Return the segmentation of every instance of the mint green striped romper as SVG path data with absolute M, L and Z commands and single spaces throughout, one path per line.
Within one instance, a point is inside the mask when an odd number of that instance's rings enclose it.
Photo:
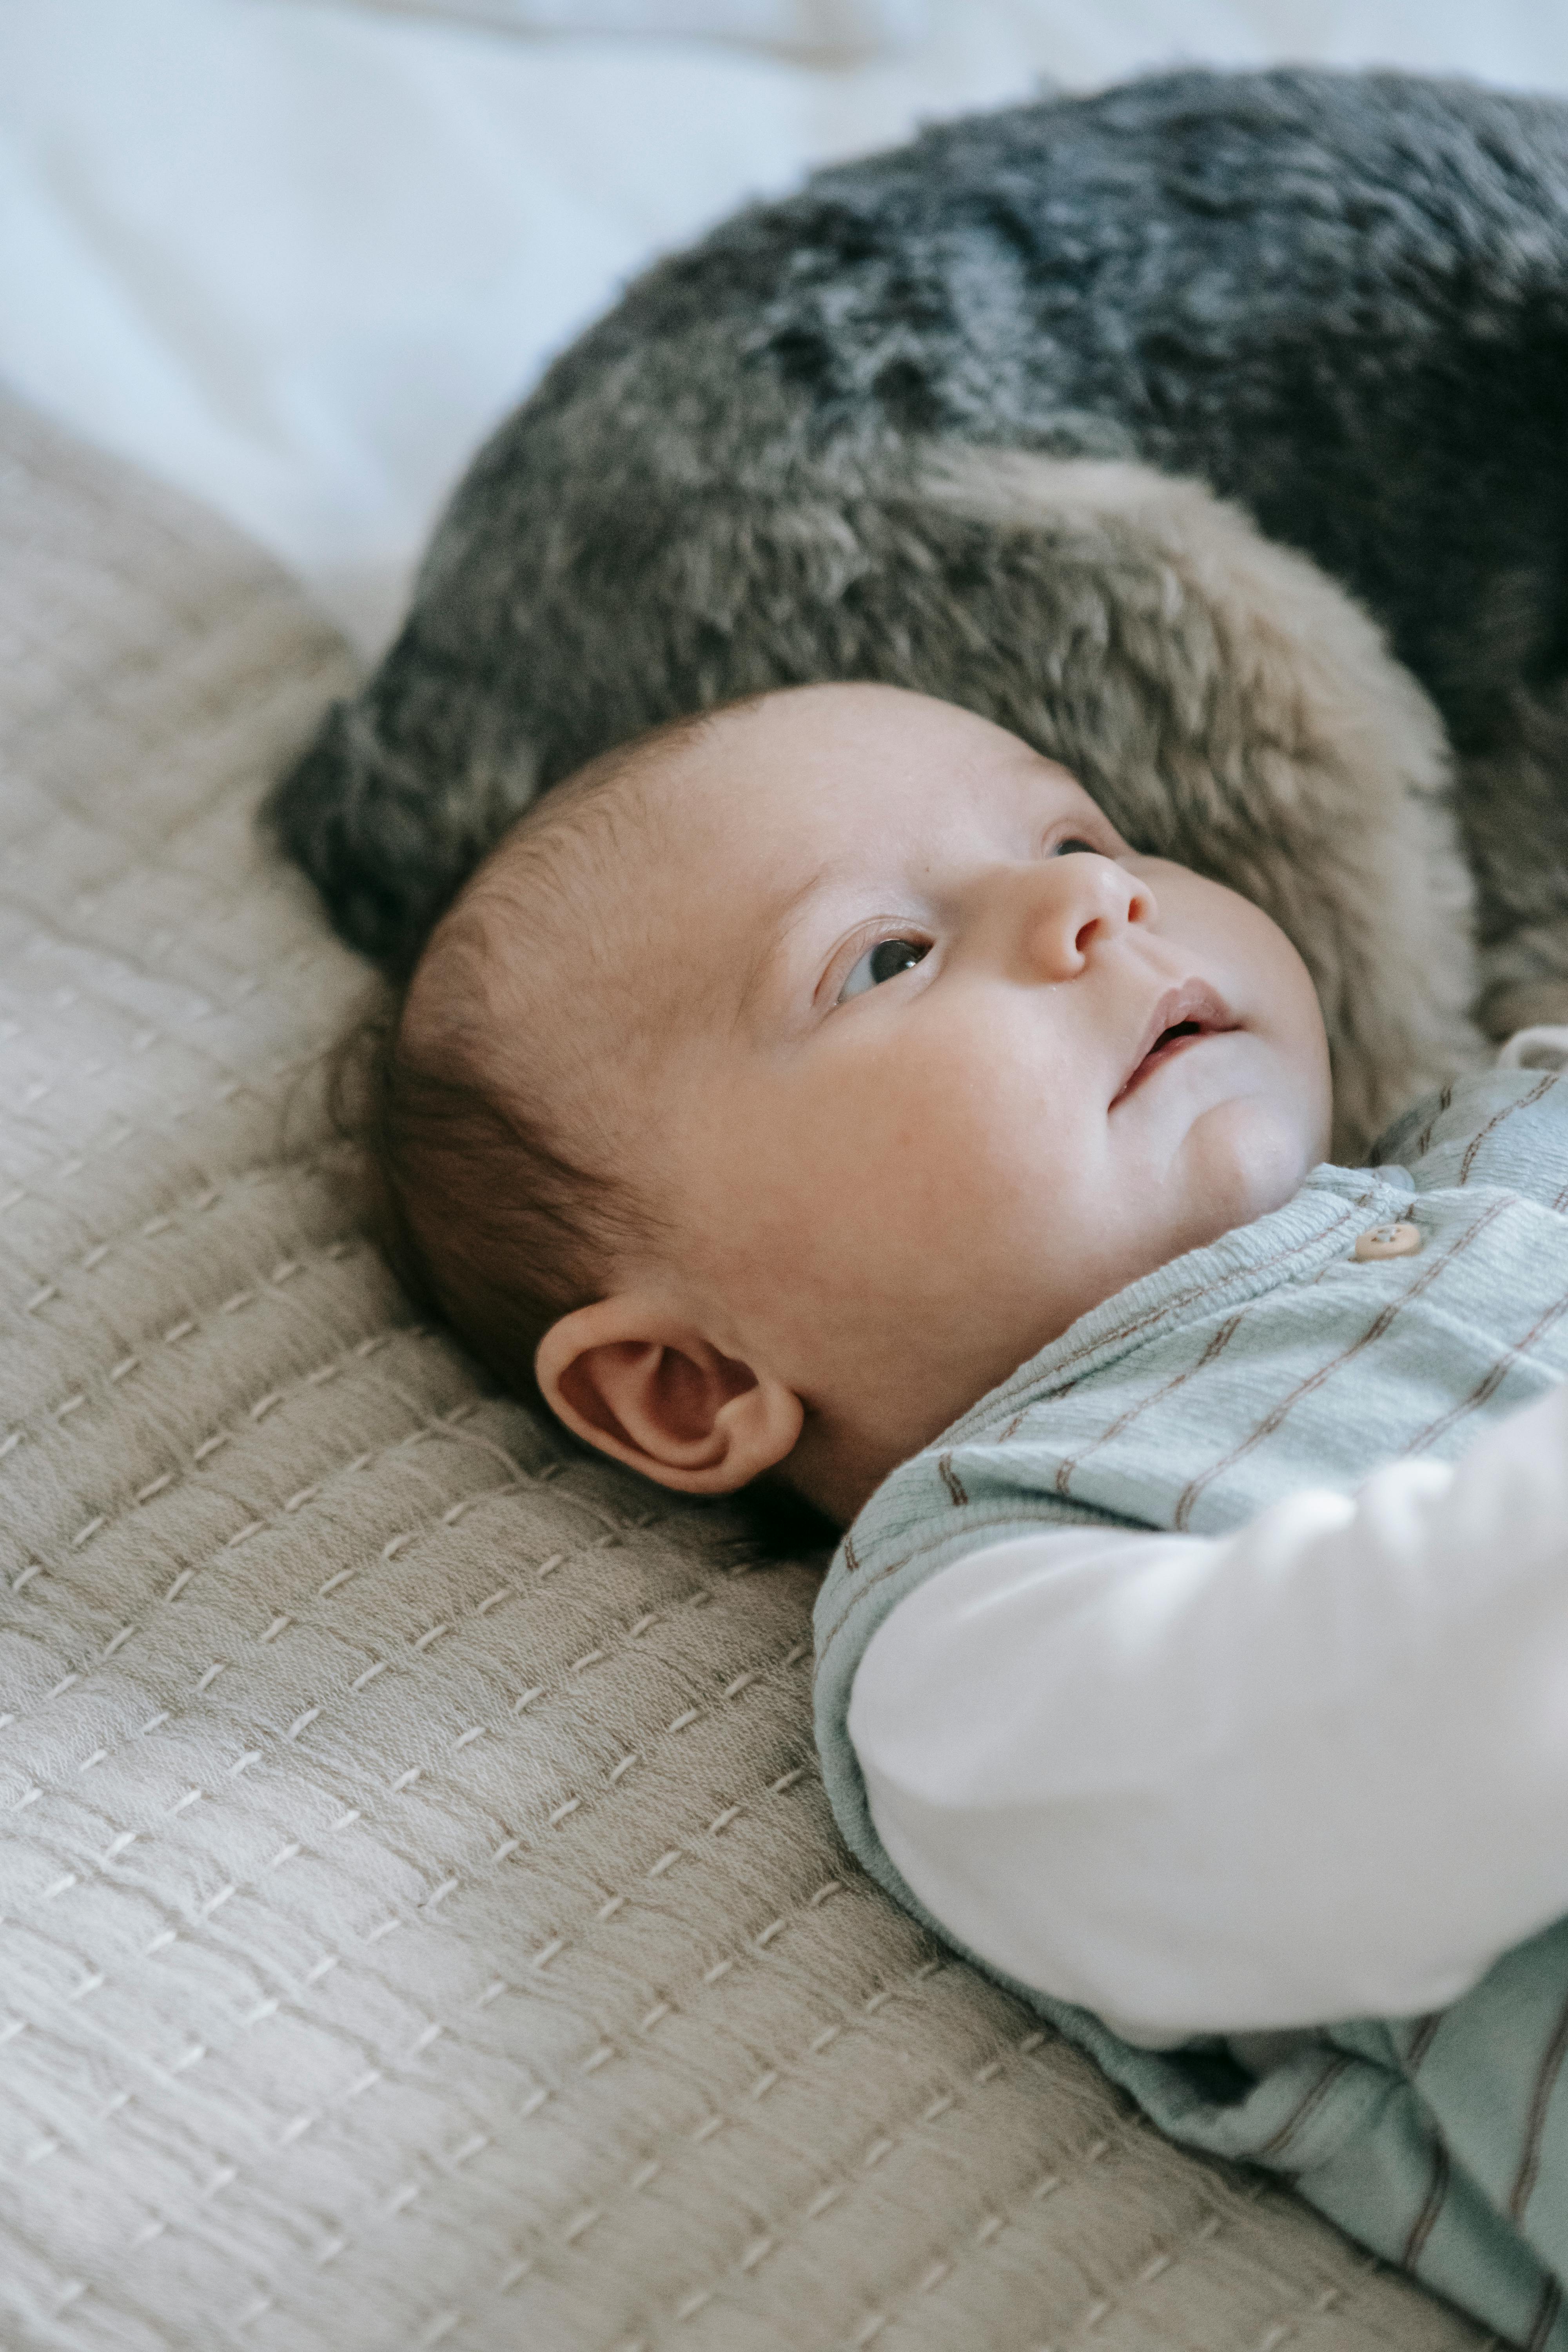
M 1459 1083 L 1410 1112 L 1384 1139 L 1377 1169 L 1318 1168 L 1287 1206 L 1161 1268 L 1086 1315 L 882 1485 L 838 1549 L 816 1606 L 816 1729 L 829 1796 L 846 1839 L 874 1877 L 942 1935 L 879 1844 L 847 1727 L 851 1682 L 872 1633 L 903 1595 L 968 1551 L 1053 1527 L 1094 1524 L 1222 1535 L 1302 1486 L 1353 1487 L 1378 1467 L 1408 1454 L 1451 1460 L 1485 1427 L 1568 1377 L 1568 1076 L 1497 1070 Z M 1180 2141 L 1280 2171 L 1335 2222 L 1533 2352 L 1568 2351 L 1568 1920 L 1508 1952 L 1468 1993 L 1439 2013 L 1325 2026 L 1252 2080 L 1215 2042 L 1160 2053 L 1127 2043 L 1089 2012 L 1015 1985 Z M 1371 1226 L 1400 1220 L 1420 1229 L 1417 1255 L 1362 1262 L 1352 1245 Z

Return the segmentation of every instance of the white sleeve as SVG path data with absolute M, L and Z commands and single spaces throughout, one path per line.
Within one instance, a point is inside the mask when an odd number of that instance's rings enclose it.
M 1088 2007 L 1141 2042 L 1426 2011 L 1456 1999 L 1509 1947 L 1568 1911 L 1568 1389 L 1559 1389 L 1488 1433 L 1453 1468 L 1415 1461 L 1386 1467 L 1354 1494 L 1300 1492 L 1225 1539 L 1093 1530 L 1045 1533 L 970 1553 L 906 1597 L 873 1635 L 856 1676 L 847 1719 L 879 1834 L 897 1868 L 928 1909 L 977 1955 L 1028 1984 Z

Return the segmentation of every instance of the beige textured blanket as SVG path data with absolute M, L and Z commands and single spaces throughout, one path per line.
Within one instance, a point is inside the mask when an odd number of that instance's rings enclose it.
M 1175 2152 L 1028 2014 L 933 1946 L 846 1862 L 816 1779 L 807 1712 L 810 1568 L 759 1561 L 738 1518 L 661 1501 L 487 1394 L 444 1338 L 421 1331 L 353 1223 L 328 1145 L 320 1058 L 365 986 L 302 887 L 254 837 L 258 792 L 345 673 L 342 651 L 280 576 L 205 520 L 11 411 L 0 411 L 0 2341 L 8 2352 L 1152 2352 L 1472 2346 L 1475 2331 L 1356 2252 L 1289 2196 Z

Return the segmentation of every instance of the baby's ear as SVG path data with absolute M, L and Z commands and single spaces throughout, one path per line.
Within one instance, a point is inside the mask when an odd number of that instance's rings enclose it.
M 701 1494 L 733 1493 L 784 1460 L 795 1446 L 805 1416 L 801 1402 L 783 1381 L 722 1352 L 668 1301 L 646 1292 L 627 1292 L 568 1313 L 551 1328 L 536 1350 L 535 1373 L 542 1393 L 560 1419 L 584 1440 L 673 1490 Z

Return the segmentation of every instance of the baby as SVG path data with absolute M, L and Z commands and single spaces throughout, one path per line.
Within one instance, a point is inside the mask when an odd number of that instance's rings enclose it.
M 505 1381 L 537 1392 L 577 1436 L 675 1490 L 716 1495 L 773 1477 L 847 1529 L 817 1606 L 818 1732 L 827 1788 L 848 1843 L 900 1899 L 1046 2011 L 1182 2139 L 1284 2168 L 1325 2211 L 1521 2343 L 1568 2347 L 1557 2282 L 1568 2268 L 1568 1088 L 1532 1070 L 1467 1080 L 1401 1122 L 1375 1171 L 1324 1168 L 1331 1104 L 1323 1022 L 1300 958 L 1264 914 L 1215 882 L 1131 851 L 1070 775 L 973 714 L 888 688 L 836 685 L 765 695 L 609 753 L 535 804 L 468 885 L 416 971 L 382 1072 L 377 1126 L 395 1255 Z

